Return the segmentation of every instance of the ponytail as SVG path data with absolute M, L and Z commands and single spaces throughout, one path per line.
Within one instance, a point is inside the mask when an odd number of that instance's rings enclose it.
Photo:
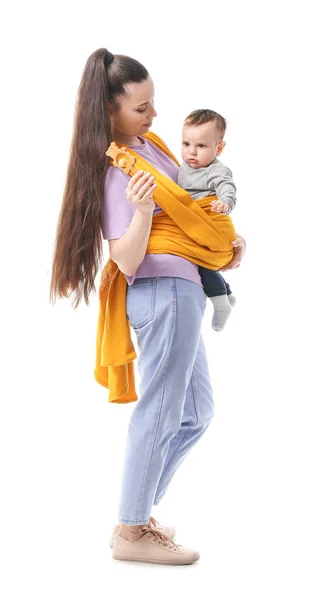
M 103 239 L 101 226 L 104 186 L 109 160 L 105 153 L 113 140 L 109 106 L 118 102 L 120 96 L 125 95 L 124 84 L 131 82 L 140 82 L 148 78 L 148 72 L 138 61 L 123 55 L 113 55 L 106 49 L 101 48 L 95 51 L 87 60 L 78 90 L 74 120 L 73 133 L 64 191 L 57 227 L 50 288 L 50 301 L 54 302 L 56 298 L 69 297 L 70 293 L 75 293 L 74 304 L 75 310 L 83 298 L 88 306 L 90 291 L 96 291 L 94 282 L 102 260 Z

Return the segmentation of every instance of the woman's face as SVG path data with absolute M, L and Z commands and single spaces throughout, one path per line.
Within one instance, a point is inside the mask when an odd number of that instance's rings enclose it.
M 111 113 L 114 139 L 121 137 L 134 137 L 147 133 L 152 124 L 154 118 L 157 114 L 154 108 L 154 85 L 152 80 L 149 75 L 147 79 L 140 83 L 129 83 L 124 86 L 125 91 L 125 95 L 117 98 L 118 106 L 112 108 Z

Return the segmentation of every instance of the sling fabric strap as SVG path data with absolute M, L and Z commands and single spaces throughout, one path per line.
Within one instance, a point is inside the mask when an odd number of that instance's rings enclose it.
M 232 260 L 233 250 L 231 243 L 236 237 L 235 229 L 229 216 L 211 212 L 210 203 L 218 197 L 210 196 L 196 201 L 184 190 L 170 179 L 162 174 L 132 149 L 128 147 L 128 152 L 136 157 L 136 169 L 132 168 L 130 172 L 131 177 L 138 169 L 148 171 L 155 176 L 156 189 L 153 197 L 163 212 L 153 216 L 151 231 L 146 253 L 174 254 L 197 264 L 217 271 Z M 136 354 L 131 337 L 130 325 L 126 313 L 126 299 L 127 283 L 124 275 L 110 258 L 102 271 L 99 294 L 99 309 L 96 345 L 96 362 L 94 374 L 96 381 L 109 390 L 108 402 L 127 403 L 138 399 L 135 388 L 134 365 Z M 144 136 L 169 156 L 178 164 L 174 156 L 163 141 L 150 131 Z

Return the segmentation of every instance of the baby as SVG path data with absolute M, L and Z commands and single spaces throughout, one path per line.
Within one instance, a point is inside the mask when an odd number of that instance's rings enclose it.
M 222 164 L 217 158 L 221 153 L 226 144 L 223 140 L 226 128 L 226 120 L 219 114 L 211 110 L 205 109 L 192 111 L 185 120 L 183 125 L 182 140 L 182 158 L 183 162 L 179 169 L 177 184 L 188 191 L 193 198 L 197 199 L 215 194 L 219 199 L 212 202 L 211 207 L 213 211 L 229 215 L 236 204 L 236 188 L 230 169 Z M 199 270 L 205 293 L 211 299 L 214 309 L 212 321 L 212 328 L 217 331 L 222 330 L 236 301 L 228 284 L 219 272 L 199 266 Z

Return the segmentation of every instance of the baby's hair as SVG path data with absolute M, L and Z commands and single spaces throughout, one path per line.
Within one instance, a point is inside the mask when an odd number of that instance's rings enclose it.
M 221 140 L 224 137 L 227 125 L 226 119 L 216 112 L 212 110 L 208 109 L 199 109 L 191 112 L 186 118 L 184 122 L 187 125 L 200 125 L 212 121 L 216 121 L 217 128 L 221 135 Z

